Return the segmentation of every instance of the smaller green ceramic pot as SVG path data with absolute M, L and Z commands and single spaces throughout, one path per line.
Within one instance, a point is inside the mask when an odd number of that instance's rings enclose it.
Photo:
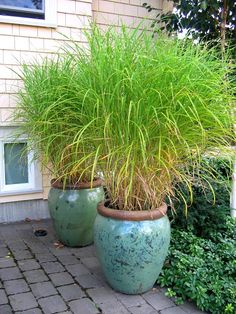
M 93 243 L 93 226 L 97 211 L 97 207 L 98 203 L 104 200 L 104 191 L 101 180 L 94 181 L 93 188 L 89 188 L 90 183 L 84 183 L 74 186 L 65 186 L 63 190 L 63 185 L 52 179 L 52 186 L 49 193 L 48 200 L 50 214 L 52 219 L 55 231 L 59 240 L 64 244 L 71 247 L 85 246 Z
M 94 241 L 97 252 L 105 277 L 112 288 L 120 292 L 127 294 L 138 294 L 143 293 L 151 289 L 156 281 L 163 266 L 164 261 L 166 257 L 170 240 L 170 223 L 166 215 L 167 207 L 164 203 L 159 210 L 151 211 L 123 211 L 110 209 L 103 206 L 103 204 L 99 204 L 98 209 L 98 214 L 95 221 L 94 228 Z

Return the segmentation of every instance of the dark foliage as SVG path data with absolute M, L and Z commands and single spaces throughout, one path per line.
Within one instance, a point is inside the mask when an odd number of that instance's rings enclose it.
M 218 233 L 215 239 L 210 240 L 198 237 L 190 231 L 185 231 L 172 228 L 172 235 L 169 253 L 164 267 L 161 274 L 158 279 L 158 284 L 162 286 L 168 287 L 167 295 L 174 297 L 178 303 L 182 303 L 185 299 L 189 299 L 196 303 L 199 309 L 206 311 L 213 314 L 219 314 L 228 313 L 232 314 L 236 313 L 236 249 L 236 223 L 232 218 L 228 217 L 226 225 L 226 229 L 224 233 Z
M 236 43 L 236 0 L 230 0 L 173 0 L 175 9 L 174 11 L 158 13 L 157 17 L 152 26 L 154 27 L 159 21 L 163 22 L 162 30 L 165 29 L 170 33 L 175 32 L 181 32 L 187 29 L 194 39 L 202 39 L 206 41 L 218 41 L 222 36 L 222 28 L 226 36 L 225 40 L 231 47 L 235 47 Z M 143 6 L 147 8 L 148 11 L 157 10 L 147 3 L 143 3 Z
M 173 221 L 172 225 L 176 228 L 192 231 L 195 235 L 206 238 L 214 238 L 216 233 L 224 232 L 227 227 L 226 224 L 230 210 L 230 186 L 231 188 L 230 176 L 232 172 L 232 166 L 230 162 L 223 159 L 214 158 L 204 159 L 204 163 L 208 165 L 209 173 L 203 170 L 196 176 L 192 187 L 193 199 L 191 204 L 189 193 L 185 186 L 180 186 L 179 188 L 186 199 L 189 206 L 186 216 L 184 209 L 185 205 L 184 202 L 178 201 L 174 203 L 175 211 L 169 211 L 170 216 Z M 207 178 L 207 184 L 199 184 L 199 176 L 203 176 Z

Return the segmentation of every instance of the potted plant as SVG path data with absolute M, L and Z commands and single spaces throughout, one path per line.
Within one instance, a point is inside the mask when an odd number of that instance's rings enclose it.
M 99 205 L 94 227 L 95 244 L 100 262 L 107 281 L 113 288 L 124 293 L 133 294 L 145 292 L 152 287 L 158 276 L 166 256 L 170 238 L 170 227 L 166 212 L 165 201 L 175 195 L 176 183 L 181 182 L 186 184 L 191 192 L 191 182 L 203 154 L 227 147 L 234 136 L 232 131 L 233 119 L 231 115 L 232 106 L 235 102 L 234 94 L 235 88 L 226 77 L 233 70 L 226 60 L 220 59 L 216 51 L 201 45 L 193 45 L 189 42 L 161 36 L 154 38 L 147 32 L 138 29 L 128 30 L 124 27 L 118 32 L 114 27 L 103 33 L 95 26 L 87 35 L 90 56 L 85 58 L 85 53 L 78 47 L 75 55 L 81 71 L 81 83 L 86 91 L 84 95 L 86 106 L 94 108 L 89 119 L 96 130 L 94 140 L 99 148 L 97 152 L 97 166 L 103 174 L 107 192 L 106 202 Z
M 88 139 L 97 131 L 91 126 L 90 115 L 85 111 L 89 109 L 84 105 L 84 91 L 80 90 L 80 84 L 76 84 L 80 81 L 79 71 L 76 67 L 70 54 L 65 54 L 52 60 L 47 59 L 28 65 L 24 65 L 20 76 L 24 83 L 24 88 L 19 94 L 19 105 L 15 113 L 15 119 L 23 121 L 19 132 L 28 135 L 28 148 L 32 150 L 35 157 L 41 160 L 43 166 L 49 168 L 52 177 L 51 188 L 48 198 L 50 212 L 58 239 L 64 244 L 70 246 L 84 246 L 93 243 L 93 225 L 96 214 L 97 204 L 104 199 L 103 183 L 96 171 L 95 167 L 91 166 L 91 161 L 96 157 L 97 147 Z

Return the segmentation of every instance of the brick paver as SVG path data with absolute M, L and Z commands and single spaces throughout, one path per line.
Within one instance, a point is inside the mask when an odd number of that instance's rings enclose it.
M 85 299 L 77 300 L 69 302 L 69 306 L 70 306 L 72 312 L 76 314 L 80 314 L 84 313 L 89 314 L 95 314 L 99 313 L 99 311 L 96 307 L 94 303 L 89 299 L 87 298 L 83 298 Z
M 55 313 L 67 310 L 67 306 L 63 300 L 59 295 L 54 295 L 56 296 L 52 296 L 44 298 L 39 299 L 39 301 L 38 301 L 44 312 L 45 313 L 49 314 L 51 313 Z
M 173 307 L 175 307 L 175 305 L 173 301 L 169 299 L 159 291 L 152 291 L 144 294 L 143 297 L 147 302 L 149 304 L 154 308 L 159 311 L 162 310 Z
M 38 305 L 32 293 L 31 292 L 27 292 L 27 293 L 18 294 L 9 296 L 10 303 L 14 311 L 22 311 L 34 308 Z
M 14 280 L 6 281 L 4 283 L 4 287 L 8 295 L 12 294 L 16 294 L 26 292 L 30 290 L 30 289 L 28 285 L 24 279 L 18 279 Z
M 5 257 L 1 258 L 0 259 L 0 268 L 5 268 L 12 267 L 16 266 L 16 265 L 13 258 Z
M 8 301 L 5 291 L 2 289 L 0 289 L 0 303 L 1 305 L 9 303 L 8 302 Z
M 22 260 L 18 262 L 18 264 L 19 268 L 23 271 L 35 270 L 40 268 L 40 264 L 34 260 L 33 259 L 29 259 L 27 260 Z
M 156 314 L 160 313 L 148 304 L 141 304 L 143 305 L 139 306 L 130 307 L 129 310 L 132 314 Z
M 48 278 L 44 272 L 43 270 L 39 269 L 38 270 L 34 270 L 28 271 L 23 272 L 23 274 L 28 282 L 29 283 L 34 283 L 46 281 L 48 280 Z
M 48 282 L 41 282 L 30 285 L 30 287 L 34 295 L 37 299 L 44 297 L 52 296 L 53 295 L 58 294 L 57 290 L 56 289 L 51 282 L 47 281 Z
M 85 297 L 85 293 L 83 291 L 80 287 L 80 286 L 76 284 L 71 284 L 73 285 L 69 285 L 58 287 L 58 290 L 61 295 L 65 301 L 69 301 L 78 299 L 84 297 Z
M 13 314 L 13 311 L 11 306 L 7 304 L 5 305 L 0 305 L 0 313 L 9 314 Z
M 50 278 L 52 282 L 55 286 L 62 286 L 67 284 L 71 284 L 75 282 L 74 281 L 72 277 L 69 273 L 65 272 L 61 272 L 63 273 L 58 273 L 49 275 Z
M 65 268 L 58 262 L 44 262 L 46 263 L 42 263 L 41 265 L 46 273 L 49 274 L 61 272 L 65 271 Z
M 175 314 L 203 314 L 191 302 L 178 306 L 170 299 L 166 297 L 163 289 L 156 288 L 142 295 L 127 295 L 113 291 L 106 282 L 99 265 L 94 246 L 92 245 L 82 248 L 55 247 L 56 238 L 50 220 L 38 222 L 29 222 L 1 225 L 0 232 L 0 314 L 49 314 L 53 313 L 64 314 Z M 49 233 L 44 237 L 35 237 L 32 230 L 45 228 Z

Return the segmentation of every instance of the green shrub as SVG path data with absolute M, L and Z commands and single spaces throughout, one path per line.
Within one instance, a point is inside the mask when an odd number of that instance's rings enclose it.
M 215 239 L 215 241 L 198 237 L 190 231 L 177 230 L 173 228 L 170 249 L 166 262 L 161 274 L 158 279 L 158 284 L 169 288 L 168 293 L 169 296 L 176 296 L 177 301 L 180 302 L 186 299 L 190 299 L 194 301 L 200 309 L 215 314 L 232 313 L 236 313 L 236 284 L 235 280 L 236 276 L 236 224 L 234 220 L 228 217 L 224 234 L 218 233 Z
M 227 228 L 226 223 L 230 210 L 230 193 L 231 185 L 230 176 L 232 172 L 232 165 L 227 159 L 217 158 L 205 158 L 204 163 L 208 166 L 209 172 L 201 170 L 194 178 L 192 186 L 192 201 L 191 203 L 189 191 L 182 185 L 179 186 L 179 190 L 184 197 L 188 204 L 187 216 L 184 210 L 185 205 L 184 201 L 179 200 L 174 202 L 175 212 L 171 211 L 169 213 L 172 220 L 172 225 L 176 228 L 192 231 L 195 235 L 206 238 L 215 238 L 215 234 L 225 232 Z M 200 178 L 198 177 L 202 175 L 205 179 L 205 185 Z

